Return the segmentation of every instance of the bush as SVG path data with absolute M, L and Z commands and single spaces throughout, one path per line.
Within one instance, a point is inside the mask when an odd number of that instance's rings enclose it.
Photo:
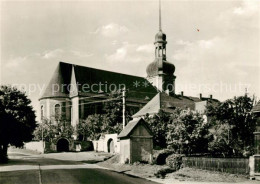
M 174 151 L 172 150 L 166 149 L 164 150 L 156 151 L 153 155 L 153 164 L 162 165 L 166 164 L 166 158 L 170 155 L 174 153 Z
M 173 154 L 169 156 L 166 158 L 166 165 L 170 167 L 171 168 L 176 171 L 180 169 L 182 166 L 182 157 L 185 155 L 177 154 Z
M 94 149 L 92 141 L 82 141 L 81 144 L 81 151 L 93 151 Z

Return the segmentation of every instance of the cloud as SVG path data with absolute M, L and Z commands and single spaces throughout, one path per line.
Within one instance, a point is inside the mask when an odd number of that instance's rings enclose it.
M 105 25 L 96 29 L 96 31 L 90 33 L 93 34 L 100 34 L 106 37 L 114 37 L 119 35 L 120 34 L 129 32 L 129 30 L 126 26 L 122 26 L 114 23 L 110 23 L 110 24 Z
M 108 60 L 108 61 L 112 62 L 116 62 L 125 60 L 126 59 L 127 51 L 128 53 L 127 48 L 128 47 L 120 47 L 122 48 L 118 48 L 114 54 L 107 56 L 106 56 Z
M 245 0 L 241 2 L 240 6 L 234 7 L 220 13 L 216 20 L 217 20 L 220 28 L 223 33 L 227 32 L 230 30 L 238 31 L 241 30 L 250 30 L 250 28 L 259 28 L 259 19 L 260 1 L 251 1 Z
M 226 53 L 230 51 L 227 47 L 224 51 L 221 51 L 221 47 L 225 46 L 225 40 L 219 37 L 215 37 L 207 40 L 199 40 L 191 42 L 190 41 L 178 40 L 176 43 L 178 47 L 180 45 L 179 49 L 174 50 L 173 59 L 175 60 L 183 62 L 187 62 L 192 61 L 197 63 L 200 62 L 205 62 L 200 60 L 203 59 L 201 58 L 211 55 L 217 55 L 220 53 Z
M 258 11 L 260 7 L 260 5 L 258 1 L 248 0 L 244 0 L 242 3 L 242 5 L 238 7 L 236 7 L 233 9 L 233 13 L 236 15 L 244 15 L 248 16 L 252 15 Z
M 113 45 L 117 45 L 118 43 L 118 41 L 116 40 L 114 40 L 110 43 Z
M 177 40 L 175 43 L 178 45 L 185 46 L 192 44 L 190 43 L 192 42 L 181 40 Z
M 25 57 L 16 57 L 18 58 L 13 58 L 8 61 L 5 65 L 5 67 L 10 68 L 16 68 L 17 67 L 24 62 L 27 58 Z
M 127 42 L 122 42 L 120 47 L 116 49 L 114 53 L 110 54 L 106 54 L 105 57 L 106 60 L 111 63 L 117 63 L 115 62 L 122 63 L 139 63 L 144 61 L 148 62 L 153 60 L 151 58 L 155 56 L 152 54 L 154 49 L 153 45 L 147 44 L 140 45 L 136 44 L 131 44 Z
M 146 45 L 141 45 L 137 47 L 136 51 L 138 52 L 142 52 L 153 53 L 154 51 L 154 45 L 150 44 L 144 44 Z
M 74 50 L 70 52 L 72 53 L 72 54 L 78 57 L 83 58 L 90 57 L 94 55 L 93 53 L 86 53 L 79 51 Z
M 45 59 L 49 59 L 61 56 L 64 52 L 62 49 L 54 49 L 56 50 L 46 51 L 43 53 L 43 58 Z

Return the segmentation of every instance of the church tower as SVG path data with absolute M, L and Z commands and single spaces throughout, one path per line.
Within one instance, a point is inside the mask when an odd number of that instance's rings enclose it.
M 161 23 L 161 4 L 160 0 L 159 1 L 159 31 L 155 36 L 155 43 L 154 41 L 155 49 L 155 60 L 147 66 L 146 73 L 147 71 L 147 80 L 160 91 L 162 92 L 163 91 L 169 94 L 174 94 L 175 92 L 175 80 L 176 76 L 174 76 L 175 66 L 167 61 L 166 52 L 166 45 L 167 43 L 166 38 L 166 34 L 162 32 Z

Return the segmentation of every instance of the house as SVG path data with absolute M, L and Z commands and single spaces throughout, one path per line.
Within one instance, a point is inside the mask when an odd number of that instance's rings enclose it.
M 139 111 L 131 117 L 136 118 L 143 117 L 147 115 L 147 114 L 152 115 L 157 114 L 161 109 L 165 112 L 171 113 L 175 110 L 174 109 L 178 108 L 186 110 L 190 110 L 195 111 L 199 113 L 204 114 L 206 109 L 206 106 L 210 104 L 215 104 L 219 102 L 217 99 L 212 99 L 212 95 L 208 98 L 202 97 L 201 93 L 199 97 L 194 97 L 186 96 L 182 95 L 184 94 L 182 91 L 180 95 L 169 95 L 164 92 L 160 92 L 152 99 Z
M 152 137 L 153 139 L 152 133 L 147 123 L 141 118 L 140 118 L 129 122 L 125 128 L 123 130 L 118 136 L 120 140 L 120 163 L 126 163 L 143 162 L 152 163 L 153 141 Z
M 256 121 L 256 130 L 254 133 L 254 145 L 255 150 L 254 151 L 254 155 L 249 158 L 250 176 L 251 179 L 255 179 L 260 180 L 260 101 L 258 101 L 258 103 L 252 108 L 251 113 L 253 113 L 255 115 Z

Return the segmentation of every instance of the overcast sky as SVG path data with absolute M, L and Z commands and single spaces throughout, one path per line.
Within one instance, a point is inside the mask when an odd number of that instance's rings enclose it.
M 2 1 L 1 6 L 1 83 L 8 84 L 25 84 L 28 89 L 29 84 L 36 84 L 40 87 L 47 85 L 59 61 L 63 61 L 80 65 L 146 77 L 146 67 L 154 58 L 154 37 L 158 30 L 158 1 L 130 1 L 114 1 L 24 1 L 6 2 Z M 259 30 L 260 26 L 259 17 L 260 6 L 259 1 L 177 1 L 168 1 L 162 0 L 162 29 L 167 35 L 167 60 L 176 66 L 176 94 L 183 90 L 185 95 L 198 96 L 201 92 L 205 97 L 212 93 L 215 98 L 223 100 L 244 94 L 246 87 L 250 95 L 256 94 L 260 98 L 260 67 Z M 33 101 L 33 106 L 37 105 L 37 100 L 40 96 L 40 90 L 28 95 Z

